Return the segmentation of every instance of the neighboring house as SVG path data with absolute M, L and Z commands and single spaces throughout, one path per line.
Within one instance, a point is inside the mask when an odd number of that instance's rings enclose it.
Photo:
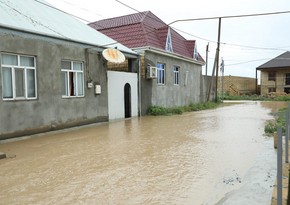
M 286 93 L 290 93 L 290 51 L 289 53 L 288 51 L 284 53 L 256 68 L 256 72 L 261 71 L 260 83 L 261 95 L 263 95 L 267 94 L 271 92 L 276 92 L 280 93 L 284 92 Z
M 238 76 L 234 76 L 228 75 L 230 76 L 219 77 L 219 82 L 218 87 L 219 93 L 221 93 L 223 88 L 223 92 L 231 96 L 244 95 L 246 94 L 247 95 L 255 94 L 256 92 L 256 79 L 254 78 L 244 77 Z
M 107 61 L 102 57 L 102 52 L 107 46 L 116 47 L 132 62 L 136 61 L 138 55 L 130 49 L 68 15 L 50 6 L 44 0 L 0 0 L 0 7 L 0 91 L 0 139 L 47 131 L 96 122 L 108 121 L 109 117 L 109 94 L 107 78 Z M 131 73 L 136 79 L 129 81 L 135 84 L 131 87 L 136 87 L 137 74 Z M 136 106 L 130 114 L 137 115 Z M 119 102 L 120 110 L 124 109 L 124 105 Z M 131 66 L 131 70 L 137 70 L 137 68 Z M 118 98 L 113 100 L 122 101 Z
M 141 98 L 141 111 L 142 115 L 146 114 L 148 108 L 152 105 L 167 107 L 183 106 L 188 104 L 201 102 L 206 97 L 201 95 L 201 84 L 206 84 L 202 82 L 202 65 L 204 65 L 204 61 L 197 51 L 196 41 L 192 40 L 187 40 L 152 13 L 149 11 L 93 22 L 89 24 L 90 26 L 130 48 L 140 54 L 140 74 L 141 82 L 140 86 Z M 118 68 L 121 71 L 126 69 Z

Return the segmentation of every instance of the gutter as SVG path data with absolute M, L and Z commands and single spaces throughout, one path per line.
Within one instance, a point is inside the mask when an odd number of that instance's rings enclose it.
M 140 50 L 151 51 L 151 52 L 163 55 L 174 58 L 181 60 L 187 61 L 188 62 L 197 64 L 203 66 L 206 64 L 199 61 L 186 57 L 183 56 L 179 54 L 171 53 L 165 51 L 161 49 L 154 48 L 149 46 L 145 46 L 145 47 L 132 48 L 132 50 L 136 51 Z

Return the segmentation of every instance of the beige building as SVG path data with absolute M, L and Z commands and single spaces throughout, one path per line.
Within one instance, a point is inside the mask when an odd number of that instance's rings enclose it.
M 265 95 L 272 92 L 282 93 L 284 92 L 288 94 L 289 92 L 290 94 L 290 51 L 289 53 L 288 51 L 284 53 L 256 68 L 256 72 L 259 71 L 261 72 L 260 77 L 261 81 L 260 86 L 261 91 L 261 95 Z
M 244 77 L 234 76 L 228 75 L 230 76 L 224 76 L 222 81 L 222 77 L 219 77 L 219 84 L 218 88 L 219 92 L 222 92 L 222 88 L 224 91 L 224 93 L 229 94 L 227 95 L 234 96 L 248 94 L 255 94 L 256 92 L 256 79 L 254 78 Z M 222 86 L 223 83 L 223 88 Z

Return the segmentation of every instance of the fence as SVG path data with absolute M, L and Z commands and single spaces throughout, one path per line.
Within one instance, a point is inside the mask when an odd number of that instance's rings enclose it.
M 290 103 L 285 114 L 286 120 L 284 133 L 281 126 L 280 125 L 277 129 L 277 154 L 277 205 L 282 205 L 283 203 L 283 134 L 285 134 L 285 140 L 284 138 L 285 146 L 284 150 L 285 158 L 284 156 L 285 162 L 287 165 L 289 162 L 288 157 L 289 159 L 288 149 L 290 129 L 290 124 L 289 126 L 290 118 Z M 288 175 L 290 174 L 288 173 L 287 173 Z

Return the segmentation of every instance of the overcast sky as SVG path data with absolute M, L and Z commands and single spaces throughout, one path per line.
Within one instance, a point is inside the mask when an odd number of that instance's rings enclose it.
M 289 0 L 206 0 L 199 1 L 193 0 L 180 0 L 176 1 L 160 0 L 118 0 L 105 0 L 101 1 L 91 0 L 45 0 L 57 8 L 89 21 L 84 23 L 135 13 L 138 11 L 150 11 L 166 23 L 169 24 L 176 20 L 206 17 L 216 17 L 249 14 L 269 13 L 283 11 L 290 11 L 290 4 Z M 222 19 L 221 34 L 221 52 L 220 57 L 223 57 L 225 64 L 225 75 L 255 77 L 256 67 L 289 50 L 290 52 L 290 13 L 285 14 L 240 18 Z M 211 74 L 217 43 L 218 20 L 205 20 L 201 21 L 197 21 L 177 22 L 170 25 L 188 40 L 196 40 L 199 52 L 205 60 L 206 57 L 206 46 L 209 42 L 209 53 L 208 74 Z M 205 68 L 203 68 L 203 73 L 205 72 Z

